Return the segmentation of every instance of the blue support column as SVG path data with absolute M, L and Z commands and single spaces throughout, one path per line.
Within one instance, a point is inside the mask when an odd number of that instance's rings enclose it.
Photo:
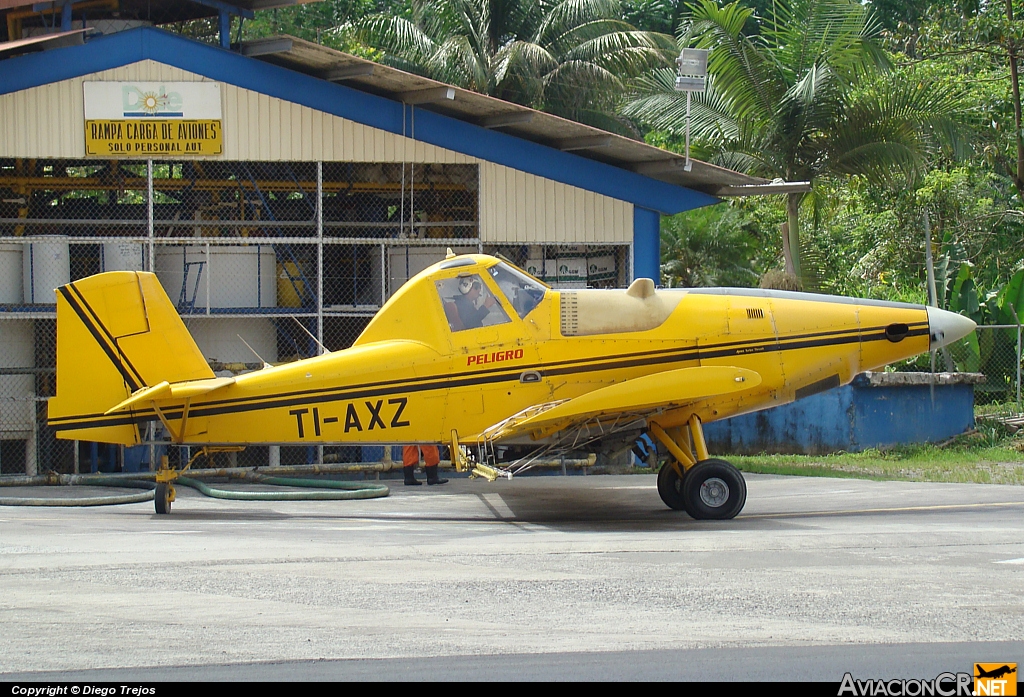
M 62 6 L 61 21 L 61 32 L 67 32 L 72 30 L 72 0 L 65 0 Z
M 634 206 L 633 278 L 652 278 L 660 287 L 660 223 L 661 215 L 656 211 Z
M 219 22 L 220 44 L 222 48 L 230 49 L 230 38 L 231 16 L 227 10 L 221 9 L 219 12 Z

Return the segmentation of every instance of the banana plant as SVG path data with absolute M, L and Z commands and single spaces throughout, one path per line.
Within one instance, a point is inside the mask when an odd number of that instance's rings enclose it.
M 981 328 L 985 325 L 1017 325 L 1024 314 L 1024 268 L 1015 272 L 1007 282 L 986 294 L 980 289 L 973 275 L 973 268 L 969 262 L 962 262 L 948 287 L 947 309 L 971 317 Z M 969 372 L 981 372 L 987 376 L 986 391 L 993 392 L 1009 391 L 1015 383 L 1017 372 L 1018 331 L 1016 327 L 977 331 L 952 345 L 951 354 L 958 370 Z M 937 281 L 944 286 L 947 268 L 941 262 L 937 269 Z

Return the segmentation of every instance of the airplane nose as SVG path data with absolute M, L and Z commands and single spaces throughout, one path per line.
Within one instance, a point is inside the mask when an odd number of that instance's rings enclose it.
M 975 330 L 977 324 L 970 319 L 959 314 L 931 307 L 927 307 L 930 337 L 930 349 L 935 349 L 946 345 L 966 336 Z

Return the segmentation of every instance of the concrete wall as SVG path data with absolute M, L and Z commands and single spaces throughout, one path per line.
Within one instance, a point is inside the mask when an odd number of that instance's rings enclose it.
M 722 455 L 772 453 L 799 454 L 824 454 L 843 451 L 853 452 L 913 443 L 940 442 L 973 428 L 974 389 L 970 378 L 932 386 L 922 381 L 917 384 L 873 384 L 870 376 L 860 375 L 850 384 L 786 405 L 705 425 L 705 435 L 711 452 Z

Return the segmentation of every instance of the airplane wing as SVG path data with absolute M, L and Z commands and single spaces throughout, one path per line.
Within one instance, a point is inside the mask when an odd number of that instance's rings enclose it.
M 707 366 L 686 368 L 651 374 L 598 389 L 575 398 L 535 406 L 494 425 L 480 435 L 483 440 L 496 442 L 527 434 L 536 439 L 592 419 L 610 419 L 620 415 L 631 414 L 639 417 L 674 408 L 703 399 L 753 389 L 761 383 L 761 376 L 752 370 L 729 366 Z

